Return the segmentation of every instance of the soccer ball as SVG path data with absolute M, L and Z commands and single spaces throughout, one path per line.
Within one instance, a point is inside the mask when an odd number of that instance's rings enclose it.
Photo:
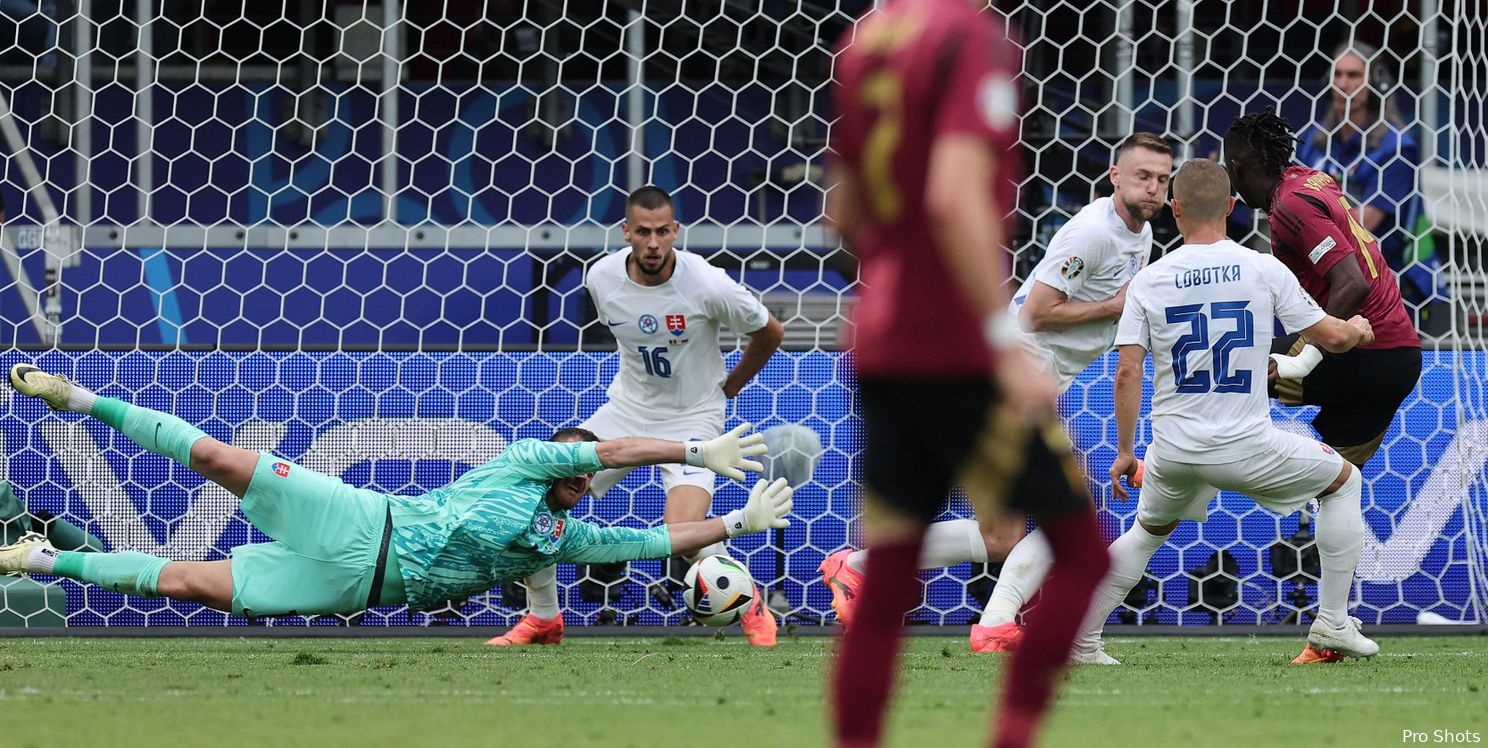
M 684 578 L 683 600 L 688 610 L 697 621 L 706 625 L 720 627 L 732 624 L 742 617 L 753 601 L 755 589 L 751 574 L 738 562 L 722 554 L 705 557 L 691 566 Z

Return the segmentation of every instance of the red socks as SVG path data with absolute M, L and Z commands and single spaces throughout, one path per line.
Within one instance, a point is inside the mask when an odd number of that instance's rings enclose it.
M 842 639 L 832 683 L 837 748 L 878 746 L 891 689 L 903 630 L 903 616 L 915 606 L 921 593 L 916 569 L 922 540 L 872 545 L 868 555 L 867 566 L 852 624 Z
M 1052 547 L 1053 563 L 1049 577 L 1043 586 L 1037 607 L 1027 617 L 1025 635 L 1013 657 L 998 719 L 997 748 L 1022 748 L 1031 744 L 1052 693 L 1054 680 L 1064 668 L 1074 640 L 1082 625 L 1094 592 L 1109 566 L 1109 556 L 1093 508 L 1081 512 L 1040 523 Z

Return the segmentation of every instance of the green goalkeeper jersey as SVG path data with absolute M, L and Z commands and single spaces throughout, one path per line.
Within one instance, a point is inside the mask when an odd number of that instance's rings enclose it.
M 670 534 L 664 526 L 647 529 L 604 527 L 568 517 L 568 511 L 552 512 L 544 499 L 553 479 L 603 470 L 594 442 L 555 443 L 525 438 L 513 443 L 499 457 L 468 472 L 448 486 L 419 496 L 389 496 L 393 526 L 392 544 L 400 564 L 409 605 L 416 609 L 431 609 L 448 600 L 481 593 L 500 583 L 521 579 L 557 562 L 601 563 L 671 556 Z

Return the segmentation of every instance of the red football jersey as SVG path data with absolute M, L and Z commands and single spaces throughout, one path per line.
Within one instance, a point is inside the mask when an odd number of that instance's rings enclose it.
M 1297 277 L 1304 288 L 1326 309 L 1330 288 L 1325 273 L 1339 262 L 1347 260 L 1358 264 L 1370 288 L 1358 312 L 1371 322 L 1376 340 L 1359 348 L 1382 349 L 1420 346 L 1420 340 L 1402 301 L 1396 276 L 1386 263 L 1375 239 L 1357 222 L 1346 198 L 1334 180 L 1327 174 L 1311 168 L 1294 166 L 1287 169 L 1273 195 L 1269 212 L 1273 252 Z
M 871 376 L 946 377 L 990 374 L 993 357 L 982 336 L 982 320 L 962 294 L 936 246 L 924 200 L 931 149 L 939 136 L 968 134 L 983 138 L 998 152 L 997 210 L 1009 214 L 1014 205 L 1019 104 L 1016 81 L 1021 53 L 998 16 L 981 12 L 964 0 L 900 0 L 877 12 L 866 13 L 839 43 L 833 92 L 838 116 L 831 135 L 834 165 L 854 175 L 865 208 L 863 226 L 853 250 L 860 260 L 861 294 L 854 313 L 853 349 L 857 372 Z

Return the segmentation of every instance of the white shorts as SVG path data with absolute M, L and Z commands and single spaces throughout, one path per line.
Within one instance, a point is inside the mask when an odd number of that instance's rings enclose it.
M 1270 446 L 1265 451 L 1235 462 L 1216 464 L 1199 464 L 1166 461 L 1158 454 L 1149 452 L 1145 460 L 1145 477 L 1139 494 L 1138 519 L 1149 525 L 1165 525 L 1182 519 L 1205 520 L 1209 503 L 1221 489 L 1246 494 L 1262 507 L 1282 515 L 1292 514 L 1324 491 L 1334 482 L 1346 463 L 1338 454 L 1321 442 L 1272 427 L 1269 434 Z
M 668 415 L 643 418 L 612 401 L 602 406 L 579 426 L 593 432 L 603 440 L 631 436 L 641 436 L 683 442 L 696 439 L 707 440 L 722 435 L 723 417 L 715 413 Z M 716 474 L 708 469 L 681 464 L 661 464 L 656 466 L 661 473 L 663 488 L 668 494 L 675 486 L 694 486 L 707 492 L 710 497 L 714 494 Z M 631 471 L 632 467 L 603 470 L 596 474 L 591 484 L 590 493 L 598 500 Z

